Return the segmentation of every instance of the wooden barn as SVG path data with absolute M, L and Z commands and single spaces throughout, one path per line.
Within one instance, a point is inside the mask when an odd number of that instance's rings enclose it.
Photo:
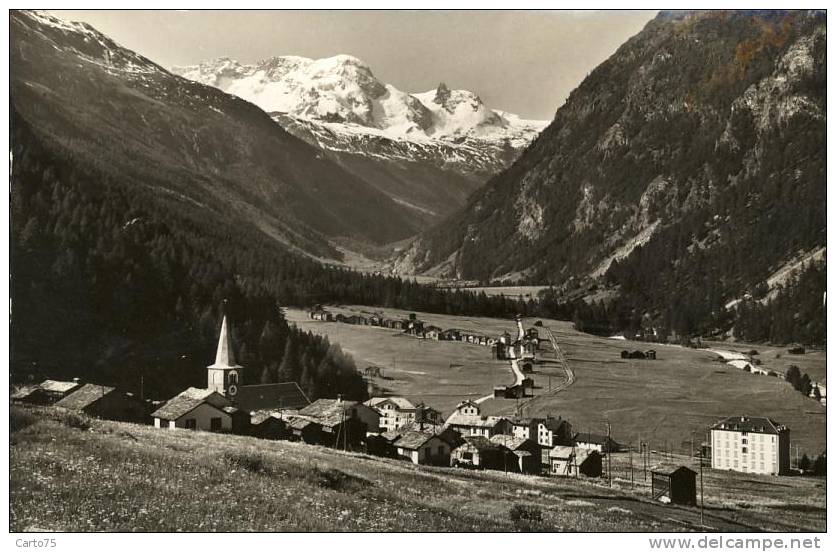
M 502 469 L 503 465 L 503 451 L 501 447 L 484 436 L 471 436 L 463 436 L 464 442 L 451 451 L 450 461 L 450 465 L 454 467 L 460 467 L 476 469 Z
M 602 460 L 601 456 L 597 451 L 568 446 L 557 446 L 548 452 L 551 466 L 550 473 L 557 476 L 564 476 L 577 477 L 581 475 L 588 477 L 600 477 L 602 473 Z
M 509 471 L 527 474 L 539 474 L 541 471 L 541 449 L 539 445 L 530 439 L 508 435 L 495 435 L 489 440 L 501 447 L 504 455 L 504 468 Z
M 250 420 L 250 435 L 257 438 L 275 440 L 283 440 L 288 439 L 290 435 L 290 431 L 285 420 L 278 413 L 266 411 L 257 411 L 252 414 Z
M 18 389 L 11 394 L 11 399 L 17 401 L 43 405 L 54 404 L 82 386 L 78 381 L 66 381 L 46 380 L 40 384 L 22 387 Z
M 321 425 L 312 420 L 306 418 L 290 417 L 287 423 L 287 427 L 289 431 L 288 438 L 293 441 L 303 442 L 309 444 L 321 444 L 323 439 L 322 434 L 323 433 Z
M 653 499 L 667 503 L 690 505 L 696 505 L 696 472 L 684 466 L 676 468 L 672 468 L 665 470 L 656 470 L 652 471 L 652 495 Z
M 90 384 L 86 384 L 54 404 L 57 406 L 71 410 L 80 411 L 92 416 L 104 419 L 137 423 L 150 423 L 148 404 L 133 395 L 121 392 L 112 387 Z

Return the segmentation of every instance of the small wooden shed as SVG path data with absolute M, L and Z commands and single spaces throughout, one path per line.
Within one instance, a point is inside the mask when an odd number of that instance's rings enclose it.
M 696 505 L 696 472 L 685 466 L 679 467 L 652 471 L 652 495 L 653 499 L 668 503 L 690 505 Z

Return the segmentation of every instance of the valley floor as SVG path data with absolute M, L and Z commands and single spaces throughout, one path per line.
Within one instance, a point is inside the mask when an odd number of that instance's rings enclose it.
M 562 351 L 576 378 L 572 385 L 556 392 L 566 376 L 547 348 L 540 357 L 548 362 L 534 365 L 535 398 L 527 402 L 492 398 L 481 404 L 486 414 L 513 414 L 520 405 L 525 416 L 560 415 L 569 420 L 577 431 L 605 433 L 607 419 L 611 424 L 614 439 L 625 445 L 649 442 L 651 448 L 685 454 L 705 439 L 709 426 L 730 415 L 768 416 L 791 428 L 793 454 L 815 457 L 826 449 L 826 407 L 794 390 L 787 382 L 779 378 L 754 375 L 713 360 L 718 356 L 703 349 L 604 338 L 577 332 L 570 322 L 542 319 L 543 325 L 552 329 Z M 512 384 L 513 378 L 508 362 L 492 360 L 490 348 L 466 343 L 425 340 L 406 336 L 395 330 L 311 320 L 303 310 L 287 309 L 288 320 L 305 330 L 325 335 L 352 354 L 361 372 L 366 365 L 382 366 L 385 378 L 375 380 L 392 394 L 424 401 L 448 415 L 463 398 L 477 399 L 491 392 L 494 385 Z M 460 328 L 496 337 L 504 331 L 516 334 L 513 320 L 418 313 L 419 319 L 442 328 Z M 826 355 L 822 350 L 806 355 L 774 355 L 778 350 L 728 343 L 727 348 L 759 349 L 765 364 L 774 366 L 797 363 L 812 376 L 826 371 Z M 328 307 L 335 312 L 371 314 L 378 311 L 391 318 L 407 318 L 409 311 L 358 306 Z M 619 357 L 622 350 L 645 350 L 655 348 L 659 360 L 630 360 Z M 535 319 L 525 319 L 525 327 L 533 326 Z
M 619 480 L 612 489 L 603 481 L 563 479 L 416 466 L 409 463 L 295 443 L 258 440 L 246 437 L 179 430 L 159 430 L 152 427 L 91 419 L 51 407 L 13 406 L 11 412 L 10 461 L 10 526 L 12 531 L 516 531 L 641 531 L 660 532 L 699 530 L 699 507 L 662 506 Z M 733 499 L 714 485 L 706 486 L 705 525 L 716 531 L 822 531 L 825 526 L 825 481 L 805 478 L 759 478 L 743 477 Z M 543 521 L 513 522 L 508 512 L 517 504 L 540 509 Z

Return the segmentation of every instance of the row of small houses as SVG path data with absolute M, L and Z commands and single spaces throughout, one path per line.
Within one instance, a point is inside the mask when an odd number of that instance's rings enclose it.
M 337 322 L 355 325 L 380 327 L 402 331 L 410 335 L 433 340 L 458 341 L 487 346 L 493 346 L 498 340 L 489 336 L 471 333 L 461 329 L 443 329 L 434 325 L 426 324 L 411 314 L 408 319 L 397 319 L 387 318 L 382 315 L 376 314 L 368 316 L 357 314 L 346 315 L 341 313 L 334 313 L 317 307 L 309 312 L 311 319 L 330 322 Z
M 355 325 L 380 327 L 402 331 L 406 334 L 429 340 L 466 342 L 472 344 L 491 347 L 493 358 L 502 360 L 513 358 L 512 348 L 517 349 L 516 358 L 527 357 L 532 358 L 539 347 L 539 337 L 537 328 L 531 328 L 526 331 L 524 339 L 513 340 L 509 333 L 505 332 L 498 337 L 489 336 L 455 328 L 444 329 L 418 320 L 415 314 L 410 314 L 408 319 L 397 319 L 387 318 L 379 314 L 369 315 L 333 313 L 318 305 L 309 312 L 310 319 L 328 322 L 337 322 Z
M 410 461 L 415 464 L 450 466 L 467 469 L 486 469 L 525 474 L 596 478 L 602 475 L 602 456 L 622 448 L 608 436 L 585 433 L 573 434 L 571 424 L 562 418 L 512 418 L 481 415 L 478 405 L 470 400 L 460 403 L 453 414 L 442 424 L 438 411 L 400 397 L 378 397 L 362 403 L 337 399 L 320 399 L 296 409 L 247 413 L 235 407 L 226 397 L 213 390 L 189 388 L 155 410 L 151 415 L 157 428 L 231 433 L 272 440 L 286 440 L 350 450 L 362 450 L 371 454 Z M 47 380 L 39 385 L 18 389 L 12 395 L 13 400 L 55 406 L 101 418 L 138 423 L 146 422 L 151 403 L 106 386 Z M 694 471 L 681 467 L 673 470 L 652 472 L 653 498 L 669 502 L 693 504 L 695 500 Z
M 247 412 L 235 406 L 233 401 L 211 389 L 189 388 L 162 404 L 143 400 L 108 386 L 48 380 L 38 385 L 19 389 L 12 393 L 12 400 L 60 407 L 102 419 L 151 424 L 160 429 L 180 429 L 245 435 L 265 439 L 294 441 L 349 450 L 363 450 L 371 454 L 408 460 L 416 464 L 455 466 L 473 469 L 497 469 L 511 472 L 596 477 L 601 475 L 601 456 L 620 447 L 604 436 L 589 434 L 573 434 L 571 423 L 561 418 L 518 418 L 481 415 L 478 403 L 463 401 L 446 421 L 438 411 L 420 403 L 416 404 L 402 397 L 376 397 L 364 403 L 338 399 L 320 399 L 308 404 L 300 390 L 296 408 Z

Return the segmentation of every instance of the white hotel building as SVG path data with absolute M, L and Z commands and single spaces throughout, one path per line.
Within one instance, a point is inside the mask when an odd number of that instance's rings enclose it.
M 762 474 L 778 475 L 787 473 L 790 468 L 790 431 L 786 426 L 780 425 L 768 418 L 740 416 L 725 418 L 711 427 L 711 447 L 712 468 Z

